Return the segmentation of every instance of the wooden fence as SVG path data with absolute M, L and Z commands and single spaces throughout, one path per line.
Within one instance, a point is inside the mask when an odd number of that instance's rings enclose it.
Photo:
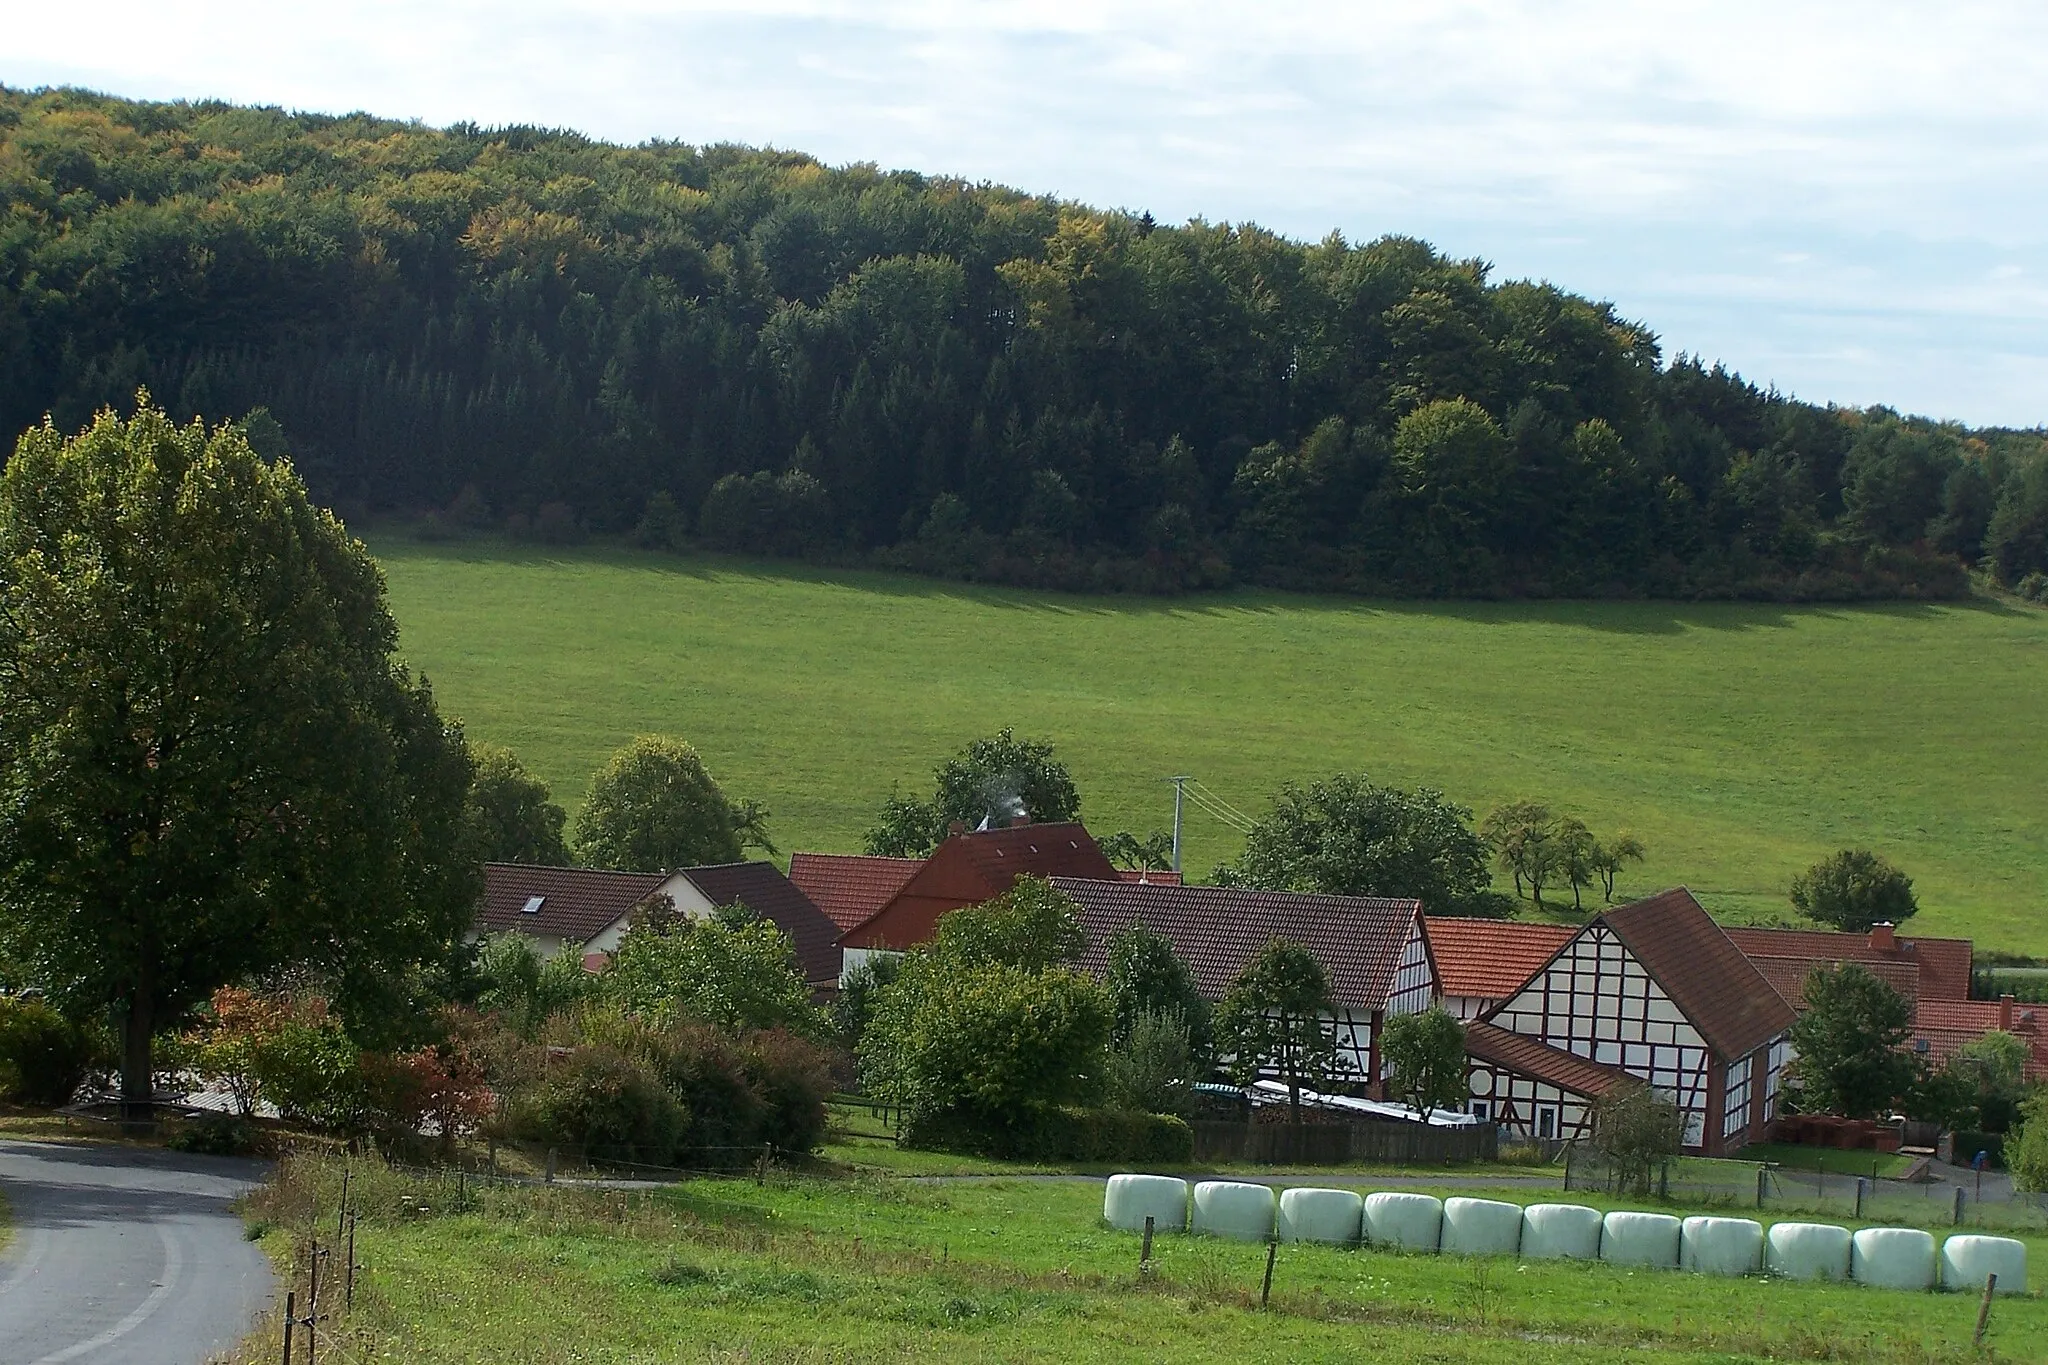
M 1493 1161 L 1497 1156 L 1498 1130 L 1492 1123 L 1448 1128 L 1415 1123 L 1362 1121 L 1342 1124 L 1239 1123 L 1216 1121 L 1195 1121 L 1190 1125 L 1194 1133 L 1194 1159 L 1198 1162 L 1317 1166 L 1372 1163 L 1430 1165 Z

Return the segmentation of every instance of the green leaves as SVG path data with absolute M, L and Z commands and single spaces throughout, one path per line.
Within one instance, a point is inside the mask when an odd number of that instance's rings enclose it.
M 958 821 L 971 830 L 985 825 L 999 829 L 1021 814 L 1040 824 L 1078 819 L 1081 801 L 1067 768 L 1055 758 L 1051 742 L 1018 739 L 1007 726 L 994 735 L 975 740 L 935 770 L 936 790 L 928 802 L 892 795 L 885 804 L 879 823 L 866 836 L 866 852 L 882 856 L 922 857 L 944 840 L 949 824 Z
M 1879 923 L 1899 924 L 1917 912 L 1918 906 L 1911 880 L 1893 864 L 1870 850 L 1843 850 L 1814 865 L 1793 880 L 1789 898 L 1802 915 L 1847 933 L 1865 933 Z
M 1336 1076 L 1338 1059 L 1334 1020 L 1335 1008 L 1324 967 L 1306 947 L 1276 937 L 1246 966 L 1223 999 L 1215 1017 L 1218 1051 L 1229 1056 L 1231 1072 L 1245 1084 L 1270 1072 L 1294 1090 L 1319 1087 Z
M 753 1030 L 784 1028 L 807 1037 L 823 1036 L 826 1020 L 812 1003 L 788 937 L 772 921 L 721 915 L 703 919 L 682 919 L 660 925 L 643 921 L 626 934 L 599 986 L 603 997 L 650 1020 L 669 1022 L 686 1017 L 700 1020 L 734 1036 Z
M 1411 792 L 1373 785 L 1363 774 L 1337 774 L 1302 787 L 1283 786 L 1271 810 L 1248 834 L 1244 854 L 1228 874 L 1241 884 L 1267 889 L 1420 899 L 1431 914 L 1492 913 L 1485 847 L 1470 827 L 1471 811 L 1447 801 L 1440 792 L 1427 788 Z
M 1914 1079 L 1913 1059 L 1901 1049 L 1911 1031 L 1912 1007 L 1901 995 L 1860 965 L 1848 962 L 1837 969 L 1818 967 L 1807 977 L 1803 992 L 1806 1008 L 1790 1029 L 1790 1041 L 1798 1056 L 1794 1066 L 1803 1086 L 1801 1105 L 1806 1111 L 1865 1117 L 1882 1111 L 1907 1092 Z
M 1392 1070 L 1390 1093 L 1419 1109 L 1445 1108 L 1462 1110 L 1469 1094 L 1463 1025 L 1440 1006 L 1419 1012 L 1392 1016 L 1385 1021 L 1380 1040 L 1381 1054 Z
M 732 804 L 709 774 L 695 748 L 669 736 L 645 735 L 616 752 L 596 776 L 576 827 L 577 860 L 586 866 L 661 873 L 680 867 L 729 863 L 741 860 L 746 844 L 765 844 L 766 811 L 750 803 Z

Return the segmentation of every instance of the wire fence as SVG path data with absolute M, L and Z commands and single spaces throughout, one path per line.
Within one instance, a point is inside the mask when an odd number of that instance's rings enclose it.
M 1775 1165 L 1677 1158 L 1652 1163 L 1645 1181 L 1638 1171 L 1618 1168 L 1593 1154 L 1572 1147 L 1565 1154 L 1565 1189 L 1571 1191 L 1643 1198 L 1689 1206 L 1755 1210 L 1779 1214 L 1806 1214 L 1859 1222 L 1903 1224 L 1926 1227 L 1963 1226 L 2004 1231 L 2048 1231 L 2048 1196 L 2014 1191 L 2008 1178 L 1972 1176 L 1960 1182 L 1936 1177 L 1912 1179 Z

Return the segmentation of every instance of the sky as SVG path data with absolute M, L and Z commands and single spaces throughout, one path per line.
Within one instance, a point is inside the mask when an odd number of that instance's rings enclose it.
M 0 31 L 0 83 L 18 87 L 70 84 L 141 98 L 208 98 L 425 120 L 568 126 L 607 140 L 738 141 L 997 183 L 1174 220 L 1254 221 L 1296 237 L 1411 235 L 1493 263 L 1497 278 L 1536 277 L 1606 301 L 1659 334 L 1667 355 L 1688 351 L 1808 401 L 1871 404 L 1978 425 L 2048 425 L 2048 6 L 2037 1 L 1463 0 L 1305 5 L 1168 0 L 1043 0 L 1039 3 L 586 0 L 329 0 L 316 8 L 229 0 L 24 6 Z

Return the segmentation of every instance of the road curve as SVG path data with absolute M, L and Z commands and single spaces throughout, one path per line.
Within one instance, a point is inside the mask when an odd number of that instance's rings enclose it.
M 90 1144 L 0 1141 L 0 1189 L 8 1203 L 13 1236 L 0 1256 L 0 1362 L 10 1365 L 199 1365 L 243 1336 L 272 1293 L 271 1267 L 258 1247 L 248 1241 L 230 1202 L 265 1178 L 265 1163 Z

